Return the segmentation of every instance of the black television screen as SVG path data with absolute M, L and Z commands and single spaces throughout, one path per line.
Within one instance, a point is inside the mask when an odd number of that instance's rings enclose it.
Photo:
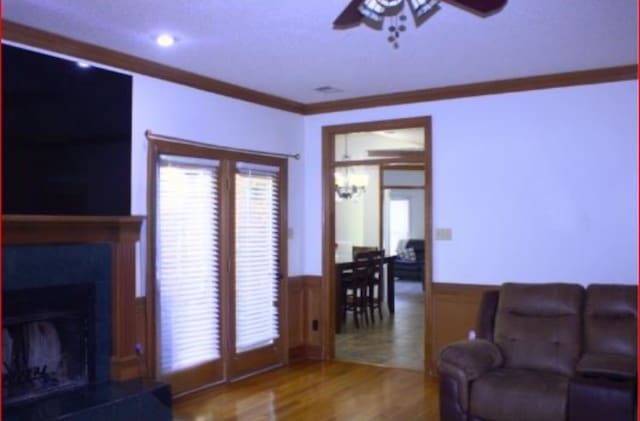
M 4 214 L 92 215 L 130 215 L 131 172 L 132 76 L 94 67 L 81 67 L 79 63 L 3 44 L 2 54 L 2 205 Z

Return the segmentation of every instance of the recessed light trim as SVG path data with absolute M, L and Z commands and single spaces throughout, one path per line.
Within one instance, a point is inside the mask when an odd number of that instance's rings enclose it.
M 167 48 L 175 44 L 175 37 L 169 34 L 165 33 L 161 34 L 156 37 L 156 44 L 162 47 Z

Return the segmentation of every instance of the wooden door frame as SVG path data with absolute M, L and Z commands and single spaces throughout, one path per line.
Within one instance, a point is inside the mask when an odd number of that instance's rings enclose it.
M 163 154 L 219 160 L 221 164 L 218 188 L 221 202 L 232 203 L 235 171 L 228 166 L 236 162 L 251 162 L 259 164 L 276 166 L 280 167 L 279 180 L 279 216 L 280 234 L 278 240 L 280 250 L 279 268 L 281 275 L 279 283 L 279 338 L 276 346 L 283 362 L 264 369 L 288 364 L 288 292 L 287 288 L 288 268 L 288 241 L 286 231 L 288 224 L 288 163 L 286 159 L 253 154 L 249 151 L 245 152 L 229 151 L 205 144 L 197 145 L 153 139 L 149 139 L 147 153 L 147 230 L 146 291 L 145 295 L 146 309 L 146 367 L 149 378 L 157 379 L 158 358 L 157 339 L 157 313 L 156 262 L 156 213 L 157 199 L 156 194 L 157 180 L 156 167 L 159 156 Z M 235 380 L 264 370 L 260 369 L 252 372 L 236 373 L 235 378 L 231 370 L 232 349 L 234 346 L 230 332 L 231 326 L 224 326 L 231 320 L 230 315 L 233 309 L 228 300 L 232 293 L 231 271 L 235 269 L 233 242 L 220 244 L 219 254 L 220 302 L 220 346 L 222 366 L 222 380 L 204 384 L 203 388 Z M 219 235 L 232 239 L 234 222 L 232 206 L 220 206 Z M 195 391 L 189 391 L 180 395 L 187 395 Z
M 432 285 L 433 281 L 432 270 L 433 263 L 432 224 L 432 163 L 431 149 L 432 143 L 431 116 L 418 117 L 327 126 L 322 126 L 322 191 L 323 197 L 322 220 L 323 237 L 322 242 L 322 255 L 323 281 L 321 285 L 321 329 L 322 359 L 335 359 L 335 316 L 336 312 L 335 287 L 335 204 L 334 181 L 335 153 L 335 139 L 337 135 L 355 132 L 364 132 L 418 128 L 424 128 L 424 174 L 425 202 L 424 206 L 425 230 L 425 255 L 424 282 L 425 286 L 424 313 L 424 351 L 425 373 L 435 374 L 432 351 L 433 314 L 432 307 Z

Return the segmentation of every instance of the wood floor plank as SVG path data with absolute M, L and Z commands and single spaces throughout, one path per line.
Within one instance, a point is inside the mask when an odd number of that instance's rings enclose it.
M 418 371 L 336 361 L 328 362 L 302 361 L 283 368 L 230 384 L 220 386 L 192 397 L 185 398 L 174 404 L 174 421 L 287 420 L 334 420 L 438 420 L 438 381 Z

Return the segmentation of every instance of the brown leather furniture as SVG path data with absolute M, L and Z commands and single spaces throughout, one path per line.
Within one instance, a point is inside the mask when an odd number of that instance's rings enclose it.
M 478 323 L 478 339 L 454 343 L 444 348 L 439 358 L 441 420 L 531 421 L 578 420 L 635 420 L 636 409 L 637 287 L 632 285 L 590 285 L 586 290 L 578 284 L 524 284 L 506 283 L 497 291 L 489 291 L 483 296 Z

